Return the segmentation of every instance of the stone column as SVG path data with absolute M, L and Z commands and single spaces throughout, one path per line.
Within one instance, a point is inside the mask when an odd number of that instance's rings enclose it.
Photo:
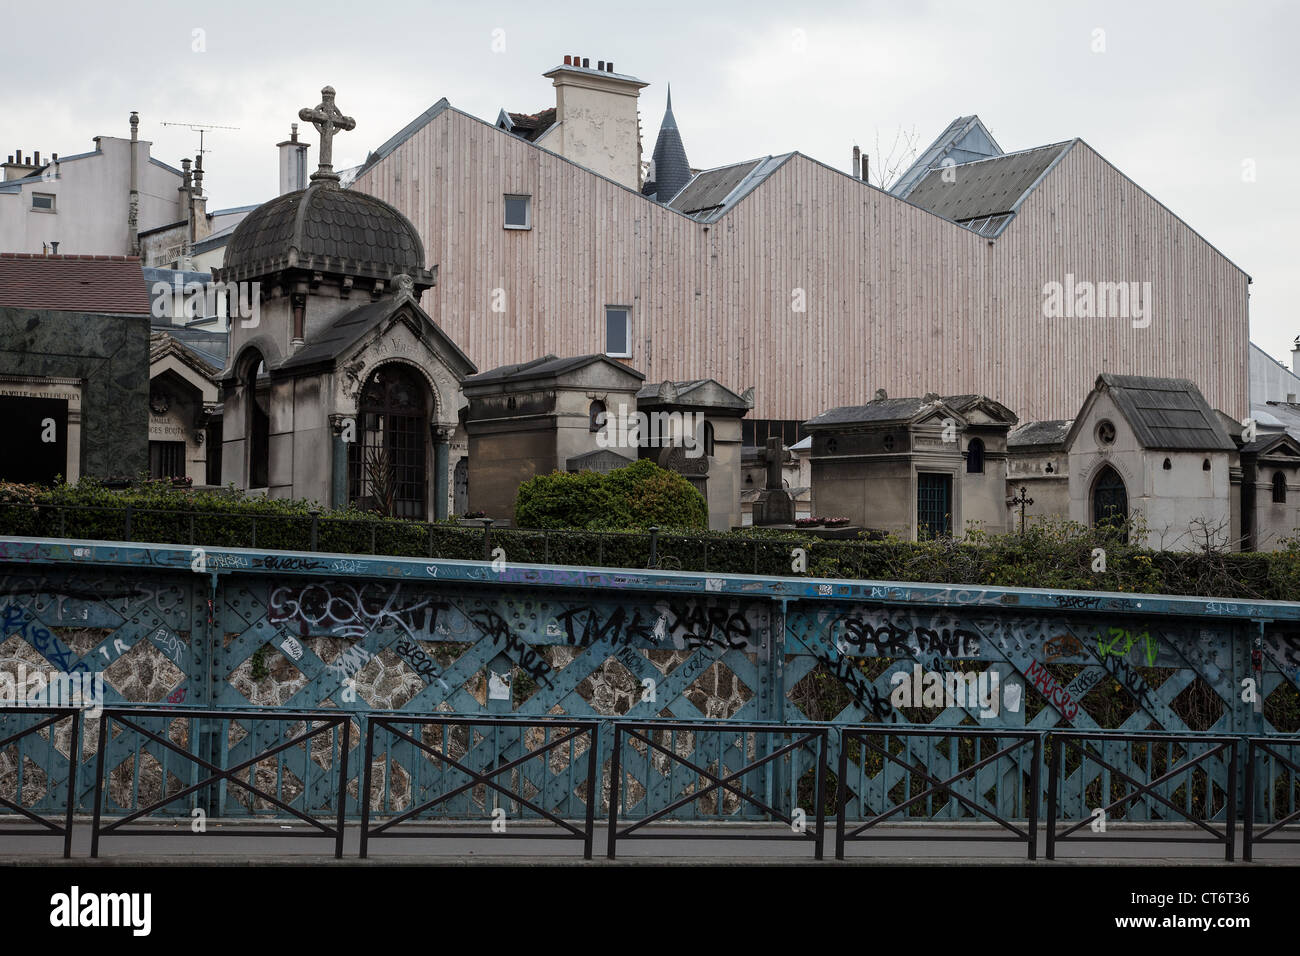
M 348 461 L 349 440 L 355 440 L 355 419 L 351 416 L 333 414 L 329 416 L 332 438 L 331 473 L 331 507 L 337 509 L 345 507 L 347 503 L 348 477 L 347 469 Z
M 450 428 L 435 424 L 431 430 L 434 447 L 434 519 L 444 519 L 448 517 L 449 448 Z

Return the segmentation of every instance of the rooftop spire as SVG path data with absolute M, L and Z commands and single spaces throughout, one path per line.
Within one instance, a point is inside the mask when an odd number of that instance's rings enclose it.
M 661 124 L 652 158 L 652 178 L 643 189 L 643 193 L 654 198 L 659 202 L 666 203 L 689 182 L 691 176 L 690 167 L 672 109 L 671 96 L 671 87 L 669 83 L 665 113 Z

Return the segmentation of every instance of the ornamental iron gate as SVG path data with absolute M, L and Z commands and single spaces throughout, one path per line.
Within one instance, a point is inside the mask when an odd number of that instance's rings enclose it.
M 597 722 L 598 786 L 545 784 L 564 798 L 543 808 L 566 819 L 609 816 L 613 721 L 889 730 L 891 750 L 910 770 L 852 744 L 850 772 L 825 774 L 823 801 L 817 800 L 814 748 L 749 767 L 743 775 L 744 800 L 717 781 L 766 756 L 777 742 L 752 734 L 743 745 L 685 729 L 665 744 L 675 759 L 628 739 L 619 773 L 624 819 L 759 820 L 842 811 L 847 820 L 869 822 L 911 796 L 906 780 L 941 782 L 1008 822 L 1046 813 L 1046 752 L 1032 784 L 1029 748 L 1006 749 L 967 777 L 971 748 L 929 731 L 1003 730 L 1013 735 L 1060 731 L 1276 739 L 1300 730 L 1300 605 L 1287 602 L 1226 602 L 1194 598 L 526 565 L 8 538 L 0 540 L 0 698 L 25 679 L 28 692 L 53 674 L 102 674 L 105 706 L 173 708 L 179 717 L 165 737 L 199 763 L 133 732 L 108 738 L 96 773 L 101 718 L 90 711 L 74 733 L 69 720 L 17 738 L 20 716 L 0 713 L 0 796 L 45 817 L 64 809 L 69 765 L 77 763 L 75 809 L 92 812 L 98 778 L 107 817 L 132 814 L 267 749 L 286 728 L 273 714 L 334 711 L 347 718 L 330 743 L 303 742 L 259 760 L 249 782 L 276 799 L 237 798 L 229 780 L 210 782 L 156 809 L 271 820 L 292 812 L 325 819 L 338 810 L 357 821 L 365 795 L 376 826 L 438 795 L 430 767 L 412 762 L 436 725 L 390 733 L 405 717 Z M 1248 801 L 1219 755 L 1201 764 L 1217 795 L 1229 788 L 1265 829 L 1294 811 L 1300 792 L 1292 750 L 1278 749 L 1288 760 L 1259 757 Z M 1066 758 L 1059 786 L 1059 820 L 1087 819 L 1096 793 L 1119 774 L 1150 782 L 1146 753 L 1130 749 L 1107 757 L 1108 766 Z M 1171 820 L 1178 782 L 1164 781 L 1124 806 L 1127 821 Z M 497 733 L 474 739 L 475 774 L 523 757 L 519 740 Z M 489 819 L 480 781 L 431 810 L 445 818 Z M 936 820 L 970 820 L 970 805 L 932 793 L 916 803 Z M 844 735 L 835 730 L 824 737 L 826 767 L 839 768 Z M 374 780 L 361 779 L 372 714 L 385 719 L 373 732 Z M 1203 809 L 1207 823 L 1223 819 L 1228 804 L 1217 796 Z M 527 798 L 508 808 L 525 820 L 545 819 Z M 560 759 L 554 751 L 536 761 L 562 760 L 580 778 L 581 751 Z M 459 760 L 454 730 L 446 730 L 445 756 Z M 244 719 L 201 717 L 203 710 L 239 711 Z

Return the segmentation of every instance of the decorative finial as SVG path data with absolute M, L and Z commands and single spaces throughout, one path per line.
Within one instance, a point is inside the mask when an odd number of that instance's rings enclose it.
M 310 176 L 311 180 L 327 186 L 332 185 L 336 186 L 341 178 L 334 171 L 332 165 L 332 138 L 338 130 L 349 131 L 355 128 L 355 120 L 341 113 L 335 104 L 335 89 L 326 85 L 322 90 L 322 101 L 315 109 L 303 108 L 299 110 L 299 118 L 312 124 L 320 134 L 321 140 L 319 169 Z

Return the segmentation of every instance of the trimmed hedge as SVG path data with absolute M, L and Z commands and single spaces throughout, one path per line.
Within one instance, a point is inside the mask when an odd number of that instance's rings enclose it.
M 592 472 L 564 473 L 558 471 L 534 477 L 520 486 L 515 502 L 514 521 L 519 528 L 534 529 L 580 528 L 594 530 L 646 529 L 653 526 L 702 529 L 708 526 L 707 504 L 703 496 L 687 479 L 645 458 L 603 475 Z
M 1064 520 L 1032 525 L 1024 534 L 990 535 L 974 530 L 962 543 L 947 538 L 913 543 L 890 537 L 880 541 L 825 540 L 807 532 L 668 530 L 657 535 L 657 566 L 669 569 L 790 576 L 796 573 L 796 548 L 804 551 L 809 576 L 895 581 L 1192 595 L 1248 599 L 1300 600 L 1300 542 L 1289 540 L 1283 550 L 1268 553 L 1160 552 L 1131 546 L 1119 532 L 1089 528 Z M 121 492 L 107 489 L 92 480 L 50 488 L 0 483 L 0 535 L 123 540 L 129 506 L 132 541 L 310 551 L 313 502 L 248 497 L 236 491 L 192 492 L 149 482 Z M 451 522 L 424 523 L 343 510 L 319 512 L 316 551 L 483 560 L 484 530 Z M 504 548 L 508 561 L 641 568 L 650 565 L 649 533 L 550 529 L 492 529 L 490 546 Z M 1093 571 L 1098 547 L 1105 551 L 1105 569 Z M 1129 528 L 1130 537 L 1139 541 L 1138 529 Z

